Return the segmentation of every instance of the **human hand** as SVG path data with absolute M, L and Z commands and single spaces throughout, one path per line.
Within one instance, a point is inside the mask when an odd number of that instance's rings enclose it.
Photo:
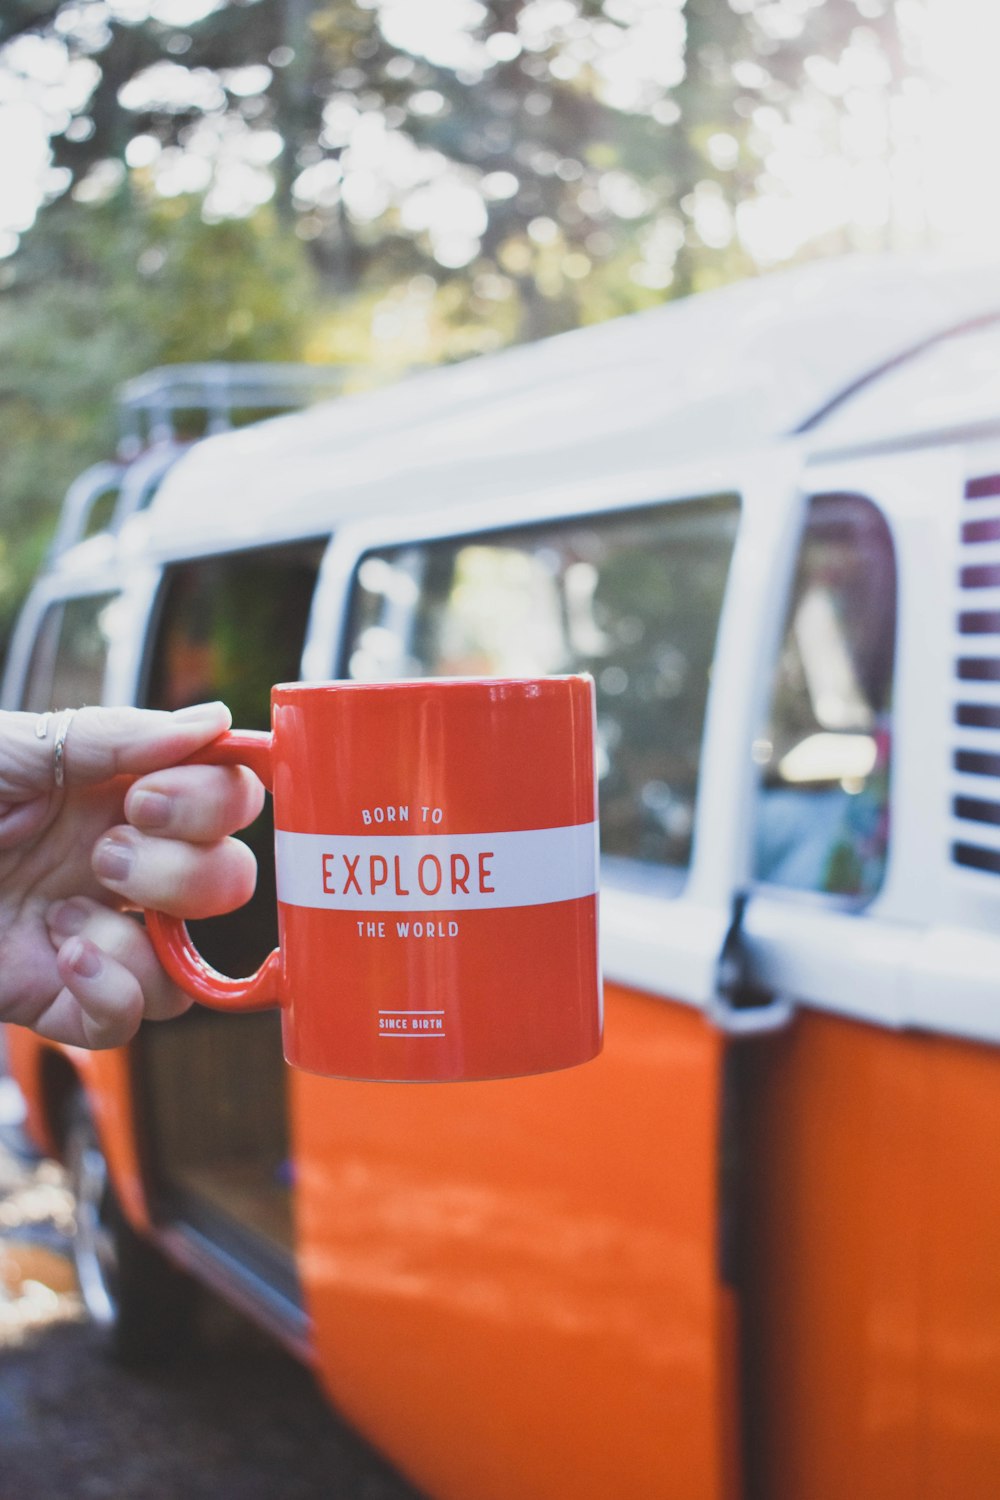
M 192 1003 L 164 975 L 142 926 L 123 913 L 130 907 L 147 906 L 189 917 L 215 916 L 247 901 L 255 884 L 255 862 L 248 848 L 227 836 L 253 820 L 262 806 L 263 788 L 247 769 L 178 764 L 229 728 L 230 717 L 223 704 L 209 704 L 171 714 L 132 709 L 83 708 L 74 718 L 64 746 L 65 787 L 54 786 L 54 734 L 39 739 L 37 715 L 0 713 L 0 1019 L 25 1025 L 51 1040 L 93 1048 L 123 1045 L 143 1018 L 162 1019 L 179 1013 Z

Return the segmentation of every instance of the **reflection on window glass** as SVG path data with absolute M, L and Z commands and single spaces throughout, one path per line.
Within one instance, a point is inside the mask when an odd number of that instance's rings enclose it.
M 101 702 L 109 644 L 117 602 L 114 594 L 105 593 L 70 600 L 51 606 L 45 614 L 32 653 L 25 690 L 23 706 L 27 711 L 44 712 L 68 707 L 76 708 Z
M 881 885 L 888 845 L 888 787 L 891 743 L 890 718 L 895 626 L 895 566 L 890 534 L 883 518 L 871 503 L 856 496 L 822 496 L 812 502 L 796 574 L 775 679 L 768 727 L 754 746 L 755 757 L 764 769 L 757 833 L 756 872 L 759 879 L 798 889 L 868 897 Z
M 166 578 L 150 667 L 145 706 L 171 710 L 220 698 L 228 704 L 238 728 L 267 729 L 270 723 L 270 690 L 273 683 L 298 679 L 312 595 L 324 545 L 308 543 L 194 561 L 171 569 Z M 257 966 L 277 942 L 273 858 L 273 825 L 268 802 L 263 815 L 243 836 L 258 860 L 258 889 L 251 903 L 225 918 L 190 924 L 194 940 L 209 962 L 229 973 L 248 972 Z
M 363 680 L 419 676 L 521 676 L 586 671 L 594 675 L 597 695 L 602 847 L 605 853 L 683 868 L 689 860 L 702 733 L 712 656 L 739 512 L 735 497 L 716 497 L 696 502 L 383 551 L 367 557 L 359 566 L 348 639 L 346 675 Z

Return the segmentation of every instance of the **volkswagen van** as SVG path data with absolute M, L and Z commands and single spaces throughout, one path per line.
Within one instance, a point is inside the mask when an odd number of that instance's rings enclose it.
M 235 1302 L 311 1365 L 334 1405 L 420 1489 L 439 1500 L 994 1498 L 1000 1485 L 1000 271 L 853 259 L 780 274 L 213 436 L 184 449 L 101 533 L 60 546 L 27 602 L 8 658 L 3 702 L 33 711 L 97 701 L 169 708 L 222 696 L 243 728 L 267 727 L 269 685 L 279 680 L 591 672 L 597 688 L 607 1044 L 598 1060 L 554 1076 L 420 1088 L 339 1081 L 285 1068 L 275 1013 L 221 1016 L 203 1009 L 143 1030 L 127 1050 L 85 1055 L 7 1028 L 34 1141 L 69 1161 L 78 1194 L 77 1257 L 85 1300 L 124 1352 L 152 1352 L 173 1337 L 197 1282 Z M 249 833 L 262 873 L 252 906 L 196 932 L 216 967 L 246 974 L 275 942 L 271 832 L 263 821 Z M 110 477 L 121 490 L 150 453 Z

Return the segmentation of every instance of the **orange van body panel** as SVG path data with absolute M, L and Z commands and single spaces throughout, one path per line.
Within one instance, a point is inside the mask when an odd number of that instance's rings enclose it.
M 59 1046 L 42 1040 L 21 1026 L 6 1025 L 5 1034 L 9 1070 L 23 1093 L 27 1108 L 26 1128 L 33 1142 L 49 1155 L 58 1156 L 57 1123 L 52 1118 L 44 1087 L 44 1060 L 47 1053 L 58 1052 L 70 1063 L 85 1088 L 117 1194 L 126 1215 L 136 1228 L 149 1229 L 150 1216 L 141 1167 L 135 1116 L 130 1054 L 127 1048 L 95 1052 Z
M 89 1054 L 73 1048 L 71 1054 L 87 1089 L 97 1128 L 118 1198 L 126 1216 L 135 1228 L 150 1228 L 150 1217 L 139 1151 L 139 1133 L 136 1125 L 130 1051 L 126 1048 Z
M 604 1500 L 610 1495 L 709 1500 L 735 1495 L 735 1306 L 718 1280 L 717 1153 L 723 1041 L 696 1011 L 622 990 L 608 989 L 606 1050 L 596 1061 L 568 1072 L 511 1081 L 426 1087 L 341 1082 L 293 1071 L 292 1088 L 302 1274 L 314 1325 L 318 1371 L 336 1405 L 417 1483 L 442 1500 Z
M 58 1144 L 42 1086 L 42 1061 L 47 1046 L 33 1033 L 21 1026 L 5 1023 L 3 1030 L 8 1072 L 18 1085 L 26 1105 L 25 1129 L 30 1141 L 38 1150 L 51 1157 L 58 1156 Z
M 994 1500 L 1000 1489 L 1000 1063 L 997 1050 L 950 1038 L 894 1033 L 817 1013 L 803 1013 L 789 1032 L 768 1049 L 751 1089 L 752 1251 L 746 1343 L 753 1356 L 746 1383 L 754 1492 L 773 1500 L 920 1500 Z

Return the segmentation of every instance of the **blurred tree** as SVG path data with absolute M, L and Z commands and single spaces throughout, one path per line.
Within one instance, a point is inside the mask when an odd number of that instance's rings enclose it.
M 112 447 L 111 392 L 121 380 L 155 363 L 206 358 L 304 358 L 368 366 L 374 378 L 638 309 L 810 250 L 810 239 L 774 233 L 785 188 L 773 172 L 790 131 L 867 168 L 887 146 L 878 133 L 903 69 L 892 0 L 437 0 L 9 0 L 0 10 L 0 81 L 33 93 L 47 120 L 53 150 L 38 221 L 0 271 L 7 292 L 0 310 L 0 432 L 5 452 L 0 497 L 6 564 L 22 583 L 38 556 L 59 497 L 75 471 Z M 877 248 L 889 224 L 847 227 L 835 219 L 813 249 Z
M 69 190 L 85 202 L 115 189 L 126 169 L 145 173 L 161 194 L 203 191 L 207 218 L 233 217 L 272 197 L 279 215 L 308 245 L 329 289 L 352 295 L 366 278 L 387 286 L 418 272 L 441 282 L 480 279 L 474 295 L 483 306 L 513 297 L 520 337 L 531 337 L 753 271 L 753 257 L 741 242 L 736 214 L 763 192 L 780 197 L 767 172 L 787 126 L 836 142 L 855 118 L 866 74 L 885 95 L 899 85 L 902 69 L 896 11 L 890 0 L 451 0 L 448 5 L 399 0 L 215 0 L 192 6 L 152 0 L 16 0 L 0 23 L 0 61 L 28 70 L 41 66 L 25 44 L 45 42 L 82 71 L 53 111 L 54 195 Z
M 205 224 L 198 199 L 130 199 L 120 194 L 83 212 L 68 200 L 52 206 L 28 235 L 8 274 L 0 315 L 0 505 L 3 543 L 0 553 L 0 629 L 40 561 L 64 492 L 72 478 L 90 463 L 114 453 L 117 438 L 114 392 L 125 380 L 153 366 L 185 360 L 285 360 L 299 357 L 316 302 L 314 275 L 300 242 L 283 232 L 267 208 L 246 219 Z

